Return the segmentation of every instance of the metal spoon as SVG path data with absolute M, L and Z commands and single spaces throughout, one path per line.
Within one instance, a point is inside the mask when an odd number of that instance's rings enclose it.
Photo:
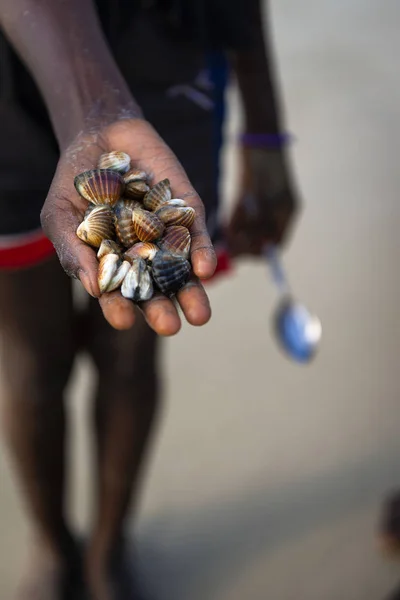
M 321 339 L 322 331 L 321 323 L 317 316 L 311 314 L 307 308 L 293 298 L 280 258 L 278 250 L 275 246 L 267 245 L 264 250 L 264 255 L 269 267 L 272 277 L 280 296 L 273 318 L 274 330 L 277 341 L 291 359 L 303 363 L 311 361 L 315 355 Z

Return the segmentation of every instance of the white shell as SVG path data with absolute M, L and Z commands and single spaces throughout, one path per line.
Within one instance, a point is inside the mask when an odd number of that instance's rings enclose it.
M 121 265 L 117 269 L 108 286 L 106 291 L 109 292 L 113 291 L 119 288 L 123 282 L 131 266 L 129 261 L 123 261 Z
M 113 278 L 116 273 L 118 266 L 120 260 L 118 255 L 114 254 L 107 254 L 100 259 L 99 269 L 98 280 L 100 291 L 102 293 L 106 292 Z

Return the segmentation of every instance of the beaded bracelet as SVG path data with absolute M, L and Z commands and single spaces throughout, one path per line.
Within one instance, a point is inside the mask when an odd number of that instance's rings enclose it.
M 278 133 L 274 134 L 262 133 L 245 133 L 240 136 L 240 140 L 243 145 L 249 147 L 253 147 L 277 149 L 282 148 L 293 140 L 293 136 L 288 133 Z

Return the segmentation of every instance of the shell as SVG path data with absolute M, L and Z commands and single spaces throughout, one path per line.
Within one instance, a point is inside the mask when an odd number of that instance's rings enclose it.
M 160 219 L 166 226 L 173 225 L 180 225 L 189 228 L 193 224 L 195 216 L 195 210 L 190 207 L 183 207 L 167 205 L 162 207 L 156 211 L 156 214 Z
M 136 199 L 142 199 L 145 195 L 151 189 L 146 182 L 138 180 L 139 181 L 133 181 L 125 184 L 125 191 L 124 193 L 126 197 Z
M 125 257 L 130 260 L 136 257 L 140 257 L 146 260 L 151 262 L 154 258 L 155 255 L 159 250 L 158 246 L 152 243 L 148 242 L 139 242 L 131 247 L 125 254 Z
M 105 206 L 98 206 L 93 209 L 79 226 L 76 232 L 77 236 L 83 241 L 92 246 L 98 248 L 104 239 L 109 239 L 113 237 L 114 233 L 113 215 L 109 207 L 104 205 Z
M 165 203 L 167 205 L 174 206 L 185 207 L 187 206 L 186 202 L 182 199 L 175 198 L 170 200 Z
M 139 241 L 134 226 L 132 219 L 132 215 L 133 209 L 139 205 L 136 201 L 132 200 L 120 199 L 114 207 L 114 220 L 117 239 L 124 247 L 129 247 Z
M 98 281 L 101 294 L 102 293 L 106 292 L 108 287 L 117 271 L 120 261 L 118 254 L 107 254 L 100 259 L 98 275 Z
M 101 243 L 101 244 L 97 253 L 97 257 L 100 261 L 101 258 L 107 254 L 117 254 L 119 257 L 121 254 L 121 249 L 119 245 L 117 243 L 110 239 L 104 239 Z
M 106 291 L 109 292 L 113 291 L 119 288 L 123 282 L 131 266 L 130 261 L 123 261 L 118 267 L 109 284 L 107 287 Z
M 146 172 L 142 170 L 138 169 L 132 169 L 123 176 L 125 184 L 127 184 L 131 183 L 135 181 L 142 181 L 146 183 L 148 182 L 148 176 Z
M 174 255 L 167 252 L 158 252 L 155 257 L 152 264 L 152 272 L 154 281 L 162 293 L 169 296 L 174 294 L 186 284 L 190 277 L 191 267 L 189 261 L 180 256 Z
M 113 151 L 108 153 L 102 154 L 99 159 L 98 165 L 98 169 L 110 169 L 118 172 L 123 174 L 129 171 L 130 167 L 130 156 L 124 152 L 118 151 Z
M 159 239 L 163 234 L 165 227 L 161 220 L 154 214 L 137 206 L 132 213 L 132 219 L 135 231 L 140 241 L 145 242 L 150 242 Z
M 121 292 L 124 297 L 138 302 L 148 300 L 153 296 L 153 287 L 150 274 L 143 259 L 137 257 L 132 260 L 132 264 L 126 275 L 121 288 Z
M 151 211 L 154 211 L 161 207 L 162 205 L 171 200 L 172 196 L 170 185 L 170 181 L 168 179 L 164 179 L 156 184 L 144 197 L 143 202 L 145 208 Z
M 121 196 L 124 188 L 124 182 L 121 176 L 115 171 L 109 169 L 105 170 L 96 169 L 84 172 L 74 178 L 74 184 L 76 189 L 81 196 L 88 201 L 94 204 L 108 204 L 112 206 L 116 203 Z
M 166 228 L 163 238 L 159 241 L 158 245 L 160 249 L 183 257 L 188 260 L 189 256 L 191 243 L 191 238 L 189 230 L 185 227 L 181 226 L 172 226 Z

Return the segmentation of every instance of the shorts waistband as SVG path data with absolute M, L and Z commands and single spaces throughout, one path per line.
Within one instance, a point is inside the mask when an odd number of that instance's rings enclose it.
M 15 235 L 5 236 L 0 236 L 0 269 L 20 269 L 32 267 L 38 264 L 55 254 L 55 250 L 53 245 L 44 234 L 42 229 L 33 232 Z

